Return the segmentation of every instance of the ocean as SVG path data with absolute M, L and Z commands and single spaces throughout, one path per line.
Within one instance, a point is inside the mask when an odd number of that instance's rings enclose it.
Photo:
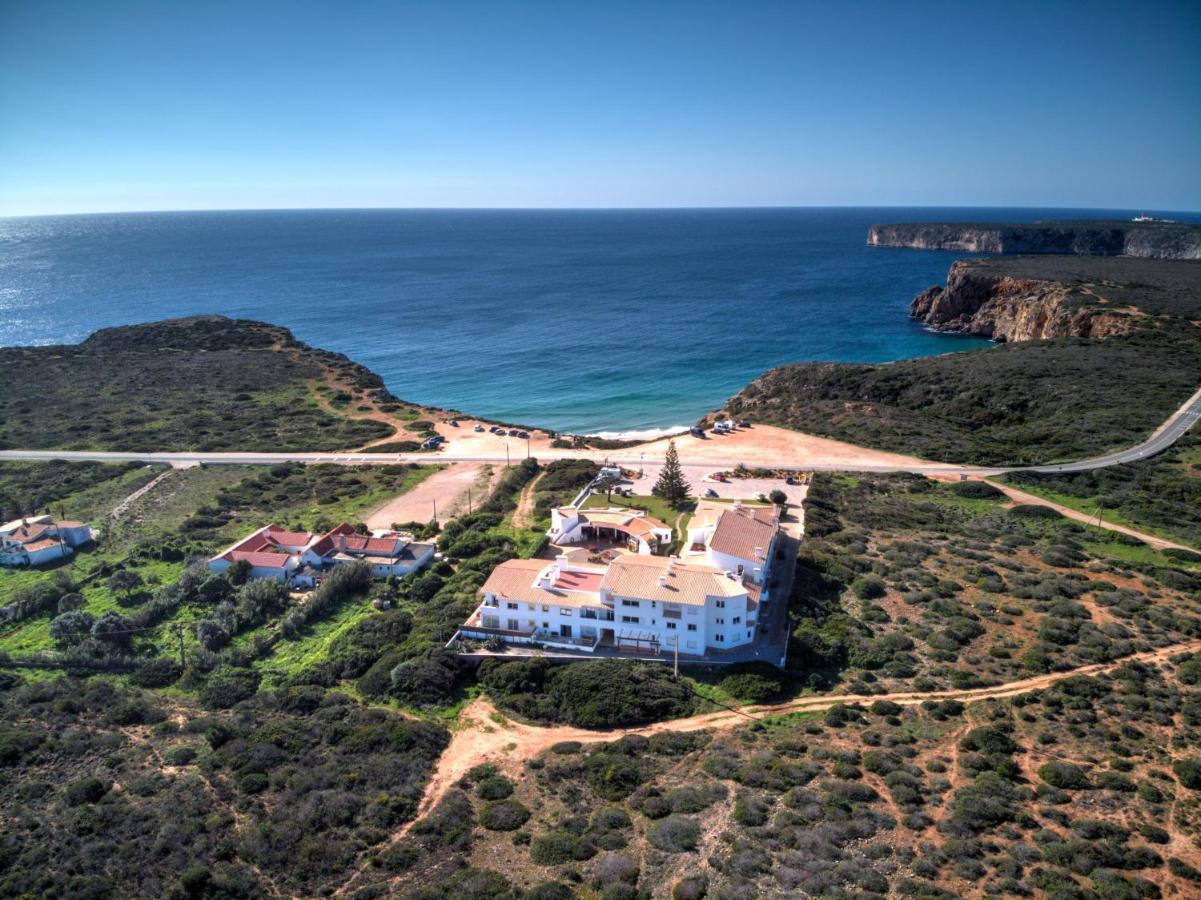
M 574 433 L 647 433 L 689 424 L 772 366 L 793 361 L 879 362 L 977 348 L 983 341 L 928 332 L 907 318 L 908 303 L 921 289 L 944 281 L 950 263 L 964 254 L 866 247 L 867 227 L 874 222 L 936 220 L 1024 222 L 1042 218 L 1127 218 L 1139 211 L 896 208 L 660 209 L 656 210 L 344 210 L 145 213 L 0 219 L 0 345 L 74 343 L 99 328 L 206 312 L 283 324 L 309 344 L 340 351 L 381 374 L 391 391 L 404 399 Z

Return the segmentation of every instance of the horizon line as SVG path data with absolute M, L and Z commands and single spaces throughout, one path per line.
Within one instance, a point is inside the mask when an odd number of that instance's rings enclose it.
M 997 206 L 982 204 L 773 204 L 762 205 L 722 204 L 716 205 L 643 206 L 379 206 L 205 207 L 174 209 L 143 209 L 11 214 L 0 215 L 1 220 L 91 216 L 255 212 L 358 212 L 375 211 L 436 212 L 651 212 L 684 211 L 825 209 L 948 209 L 1046 210 L 1109 211 L 1196 215 L 1201 214 L 1201 210 L 1177 209 L 1157 209 L 1149 207 L 1043 206 L 1017 205 Z

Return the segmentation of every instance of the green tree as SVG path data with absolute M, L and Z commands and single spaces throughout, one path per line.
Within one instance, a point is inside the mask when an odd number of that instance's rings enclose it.
M 653 493 L 667 501 L 674 508 L 680 508 L 689 498 L 691 487 L 685 478 L 680 464 L 677 450 L 673 439 L 668 445 L 663 468 L 653 489 Z
M 55 617 L 50 623 L 49 630 L 51 636 L 59 647 L 68 647 L 78 643 L 85 637 L 90 634 L 94 621 L 94 617 L 85 611 L 76 609 L 65 612 Z
M 143 579 L 137 572 L 126 570 L 118 570 L 108 579 L 108 587 L 113 593 L 122 594 L 127 601 L 131 597 L 132 593 L 143 585 Z

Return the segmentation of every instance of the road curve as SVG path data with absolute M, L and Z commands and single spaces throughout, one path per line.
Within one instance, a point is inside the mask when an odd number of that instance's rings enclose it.
M 197 465 L 269 465 L 288 462 L 379 465 L 403 463 L 506 463 L 505 454 L 457 455 L 452 450 L 436 453 L 292 452 L 179 452 L 24 450 L 0 450 L 0 460 L 27 461 L 44 461 L 48 460 L 157 463 L 181 467 Z M 1167 449 L 1201 419 L 1201 390 L 1198 390 L 1146 440 L 1134 446 L 1097 457 L 1060 464 L 1029 466 L 977 466 L 937 463 L 906 465 L 807 462 L 802 465 L 786 459 L 758 464 L 782 470 L 807 471 L 904 472 L 935 476 L 995 476 L 1018 471 L 1049 473 L 1079 472 L 1139 461 Z M 591 458 L 613 464 L 637 468 L 646 461 L 640 457 L 619 457 L 608 451 L 566 451 L 542 450 L 537 454 L 540 460 Z M 718 469 L 733 468 L 741 463 L 741 459 L 715 459 L 689 460 L 682 452 L 681 463 L 702 465 Z

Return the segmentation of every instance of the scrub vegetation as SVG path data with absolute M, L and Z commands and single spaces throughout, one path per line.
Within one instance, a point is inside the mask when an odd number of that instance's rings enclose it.
M 385 423 L 338 414 L 330 404 L 320 405 L 317 389 L 330 382 L 397 406 L 378 376 L 342 355 L 312 348 L 294 339 L 286 329 L 251 321 L 205 316 L 98 331 L 78 345 L 0 348 L 0 448 L 101 449 L 155 451 L 268 451 L 345 449 L 391 435 L 395 429 Z

